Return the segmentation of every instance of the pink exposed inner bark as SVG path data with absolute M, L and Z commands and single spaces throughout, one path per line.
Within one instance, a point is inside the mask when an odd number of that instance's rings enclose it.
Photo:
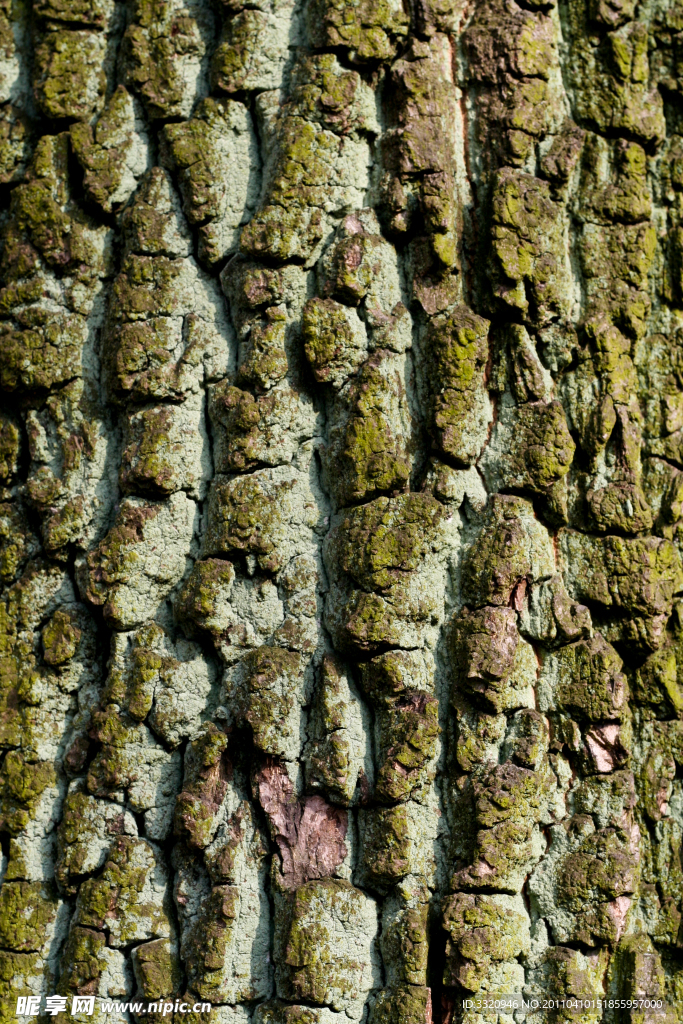
M 293 890 L 308 880 L 331 876 L 347 855 L 347 848 L 344 842 L 348 826 L 347 811 L 330 806 L 322 797 L 316 795 L 298 799 L 294 795 L 293 786 L 283 766 L 275 764 L 264 767 L 258 774 L 256 783 L 259 800 L 268 818 L 272 833 L 280 853 L 285 884 Z

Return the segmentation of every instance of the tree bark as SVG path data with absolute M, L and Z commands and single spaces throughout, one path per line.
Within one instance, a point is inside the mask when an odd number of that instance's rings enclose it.
M 0 0 L 0 377 L 1 776 L 0 1021 L 49 1014 L 87 1022 L 92 1011 L 118 1021 L 193 1017 L 222 1024 L 505 1024 L 513 1016 L 480 1001 L 525 996 L 529 1023 L 680 1021 L 683 798 L 683 105 L 683 4 L 670 0 L 275 0 Z M 659 999 L 662 1008 L 603 1001 Z

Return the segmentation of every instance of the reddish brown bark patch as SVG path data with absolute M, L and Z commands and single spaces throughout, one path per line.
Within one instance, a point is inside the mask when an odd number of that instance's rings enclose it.
M 284 768 L 276 763 L 264 767 L 256 775 L 255 786 L 258 799 L 267 816 L 272 836 L 280 851 L 282 877 L 286 887 L 294 890 L 307 881 L 331 876 L 347 855 L 347 848 L 344 842 L 348 826 L 348 816 L 345 810 L 332 807 L 321 796 L 310 796 L 299 800 L 294 795 L 293 786 Z

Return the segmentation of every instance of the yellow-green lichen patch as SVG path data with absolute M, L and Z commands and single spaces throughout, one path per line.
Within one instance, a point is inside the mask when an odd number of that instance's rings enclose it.
M 429 928 L 428 924 L 430 891 L 424 880 L 417 876 L 410 876 L 399 882 L 384 904 L 382 915 L 382 930 L 380 942 L 385 966 L 388 985 L 424 986 L 427 981 L 427 967 L 429 947 Z
M 394 988 L 381 990 L 377 995 L 369 1016 L 370 1024 L 391 1024 L 398 1020 L 403 1024 L 423 1024 L 432 1017 L 432 996 L 431 989 L 425 986 L 402 985 Z
M 344 507 L 371 499 L 379 493 L 397 494 L 407 487 L 411 465 L 409 450 L 410 418 L 403 385 L 401 360 L 384 351 L 376 351 L 364 364 L 357 375 L 337 398 L 328 436 L 328 444 L 322 451 L 323 480 L 339 507 Z
M 107 852 L 112 841 L 122 834 L 137 835 L 137 830 L 134 818 L 118 804 L 99 800 L 75 787 L 68 793 L 63 806 L 62 819 L 57 831 L 57 850 L 55 875 L 60 888 L 70 895 L 75 895 L 81 878 L 102 867 L 105 861 Z
M 126 84 L 139 92 L 151 121 L 188 117 L 192 109 L 195 91 L 187 86 L 201 74 L 202 60 L 206 51 L 210 31 L 206 16 L 193 4 L 193 12 L 198 18 L 179 2 L 163 3 L 158 0 L 135 0 L 130 21 L 124 34 L 122 60 Z
M 309 739 L 304 749 L 307 783 L 314 790 L 322 790 L 328 798 L 343 806 L 348 806 L 354 797 L 357 784 L 365 770 L 364 764 L 367 753 L 360 703 L 350 684 L 348 675 L 339 659 L 325 655 L 315 693 L 308 728 Z
M 443 609 L 436 591 L 424 582 L 441 574 L 435 556 L 444 542 L 443 507 L 428 494 L 410 493 L 390 499 L 381 497 L 368 504 L 341 513 L 336 517 L 323 547 L 325 561 L 334 584 L 325 608 L 326 622 L 339 652 L 353 649 L 376 653 L 388 647 L 414 648 L 424 646 L 427 631 L 439 621 Z
M 23 329 L 14 329 L 6 324 L 2 324 L 1 335 L 4 355 L 0 381 L 4 389 L 10 392 L 43 391 L 67 382 L 81 373 L 81 358 L 87 330 L 84 318 L 77 315 L 60 314 L 48 316 L 38 309 L 34 316 L 25 316 Z
M 330 554 L 339 566 L 368 591 L 388 588 L 419 567 L 422 559 L 436 541 L 443 514 L 442 508 L 436 500 L 427 495 L 412 493 L 392 499 L 381 497 L 368 504 L 346 512 L 331 532 L 329 538 Z
M 283 568 L 291 555 L 307 548 L 306 534 L 319 523 L 319 512 L 307 479 L 303 474 L 287 466 L 275 469 L 262 470 L 247 476 L 226 480 L 219 477 L 214 480 L 209 494 L 208 513 L 208 528 L 204 544 L 204 553 L 208 555 L 228 554 L 235 552 L 255 556 L 261 568 L 272 572 Z
M 252 873 L 241 887 L 226 885 L 215 886 L 201 903 L 200 911 L 192 925 L 184 934 L 181 952 L 186 962 L 190 987 L 200 998 L 212 1001 L 256 1000 L 272 992 L 271 968 L 267 958 L 269 943 L 269 917 L 265 895 L 259 888 L 257 878 Z
M 639 534 L 651 530 L 653 523 L 653 516 L 645 495 L 639 484 L 627 483 L 614 483 L 602 488 L 588 490 L 586 497 L 589 508 L 589 522 L 596 531 L 602 533 L 613 532 Z
M 210 265 L 216 264 L 238 248 L 240 226 L 249 218 L 257 199 L 257 177 L 253 169 L 257 161 L 256 140 L 248 109 L 242 104 L 229 100 L 208 98 L 199 105 L 192 118 L 179 124 L 166 125 L 163 135 L 163 144 L 170 169 L 178 174 L 186 214 L 191 224 L 200 225 L 200 258 Z M 249 11 L 247 17 L 259 14 Z M 239 19 L 231 19 L 230 24 Z
M 377 720 L 378 746 L 378 769 L 375 796 L 380 802 L 406 800 L 413 791 L 427 787 L 437 771 L 434 762 L 440 730 L 438 722 L 438 701 L 434 698 L 416 691 L 398 698 L 395 702 L 378 710 Z
M 170 997 L 177 992 L 181 982 L 180 964 L 175 944 L 165 937 L 135 947 L 132 954 L 133 967 L 139 990 L 148 1001 L 155 1001 Z
M 396 49 L 407 33 L 408 19 L 401 6 L 393 0 L 382 0 L 378 3 L 370 3 L 366 0 L 356 0 L 351 5 L 339 0 L 320 0 L 310 6 L 308 12 L 309 26 L 318 46 L 343 47 L 354 61 L 371 63 L 390 60 L 395 55 Z
M 213 54 L 211 64 L 211 80 L 215 89 L 229 93 L 278 88 L 288 56 L 287 36 L 293 5 L 291 0 L 263 10 L 247 8 L 239 10 L 230 18 L 225 20 L 219 42 Z
M 604 158 L 607 145 L 603 139 L 590 133 L 586 138 L 583 159 L 584 176 L 582 198 L 585 207 L 600 219 L 608 222 L 636 223 L 649 220 L 652 215 L 652 203 L 647 181 L 648 160 L 645 150 L 638 143 L 621 139 L 615 143 L 609 156 L 613 165 L 611 174 L 607 182 L 600 181 L 595 171 L 605 163 Z
M 443 905 L 443 926 L 448 934 L 444 980 L 445 985 L 459 985 L 472 992 L 478 992 L 490 972 L 491 965 L 506 962 L 512 966 L 517 957 L 530 951 L 529 921 L 523 903 L 519 898 L 501 895 L 479 895 L 460 893 L 446 898 Z
M 468 465 L 479 455 L 485 442 L 490 414 L 489 402 L 484 387 L 484 378 L 488 355 L 488 322 L 462 305 L 449 314 L 443 314 L 432 319 L 428 329 L 425 344 L 425 370 L 431 394 L 432 422 L 432 445 L 460 464 Z
M 548 183 L 506 167 L 496 175 L 492 203 L 492 243 L 491 264 L 495 296 L 506 306 L 519 310 L 528 321 L 543 326 L 559 315 L 568 313 L 569 271 L 564 252 L 561 207 L 551 199 Z
M 124 210 L 121 217 L 121 224 L 125 250 L 127 254 L 174 257 L 188 256 L 192 250 L 189 228 L 182 215 L 180 204 L 169 173 L 161 167 L 154 166 L 145 174 L 132 201 Z M 143 267 L 151 267 L 148 262 L 132 261 L 122 267 L 131 285 L 138 284 L 145 279 Z M 124 281 L 121 293 L 122 300 L 121 307 L 113 312 L 117 320 L 125 322 L 136 310 L 127 308 L 128 290 Z M 176 269 L 182 275 L 183 270 L 187 271 L 187 264 L 176 264 Z M 162 306 L 159 311 L 168 315 L 171 310 Z M 166 267 L 166 277 L 170 272 L 167 264 L 159 264 L 161 268 Z
M 88 600 L 98 606 L 104 606 L 105 619 L 116 629 L 125 629 L 138 625 L 182 577 L 185 567 L 185 545 L 189 545 L 195 519 L 195 505 L 182 491 L 173 495 L 165 503 L 146 503 L 138 499 L 125 499 L 119 507 L 116 523 L 100 543 L 88 556 L 84 584 Z M 177 542 L 181 536 L 186 543 L 178 547 Z
M 509 762 L 493 766 L 490 762 L 484 765 L 481 774 L 475 775 L 472 785 L 474 823 L 477 827 L 470 865 L 455 871 L 451 881 L 452 890 L 476 890 L 519 893 L 529 870 L 536 863 L 544 848 L 544 842 L 538 827 L 539 820 L 548 820 L 548 809 L 556 782 L 554 775 L 543 765 L 540 771 L 535 772 Z
M 108 677 L 101 698 L 103 705 L 114 704 L 136 721 L 147 720 L 155 735 L 160 737 L 169 748 L 176 748 L 185 737 L 193 736 L 200 730 L 207 697 L 210 691 L 213 674 L 211 667 L 202 657 L 197 645 L 181 639 L 174 645 L 168 632 L 153 622 L 149 622 L 134 633 L 118 634 L 113 638 Z
M 539 966 L 529 973 L 529 987 L 535 998 L 542 997 L 542 991 L 561 991 L 567 994 L 566 998 L 590 999 L 601 999 L 604 992 L 606 970 L 609 954 L 607 949 L 583 951 L 556 944 L 548 948 L 543 955 Z M 593 1009 L 583 1009 L 581 1019 L 586 1024 L 598 1024 L 602 1018 L 602 1010 L 597 1006 Z M 565 1017 L 568 1022 L 571 1018 Z
M 227 884 L 234 884 L 242 879 L 246 870 L 255 863 L 259 864 L 269 853 L 266 837 L 256 821 L 255 813 L 250 803 L 244 799 L 239 805 L 236 810 L 224 824 L 213 842 L 204 852 L 204 862 L 214 885 Z
M 112 844 L 102 871 L 98 876 L 81 883 L 74 916 L 74 925 L 108 931 L 110 945 L 114 947 L 126 946 L 133 942 L 168 937 L 171 928 L 164 903 L 164 892 L 167 876 L 157 850 L 145 840 L 121 837 Z
M 59 119 L 86 119 L 102 106 L 106 85 L 106 80 L 103 66 L 105 57 L 106 37 L 101 33 L 61 28 L 45 33 L 36 50 L 34 72 L 34 92 L 39 108 L 45 117 Z
M 666 978 L 661 956 L 648 935 L 623 935 L 618 944 L 614 958 L 610 966 L 610 980 L 617 990 L 624 993 L 624 998 L 639 999 L 636 993 L 647 990 L 650 999 L 666 999 Z
M 0 1013 L 0 1021 L 4 1024 L 16 1021 L 16 1001 L 18 997 L 40 994 L 45 983 L 45 978 L 50 976 L 47 962 L 38 953 L 15 953 L 2 950 L 0 954 L 0 995 L 3 1001 Z
M 227 735 L 211 723 L 188 745 L 185 756 L 185 774 L 182 792 L 177 797 L 175 812 L 174 831 L 192 846 L 202 849 L 209 845 L 215 834 L 218 822 L 216 817 L 226 793 L 232 773 L 232 767 L 227 751 Z
M 300 444 L 317 433 L 318 423 L 313 405 L 305 393 L 283 384 L 255 398 L 250 392 L 239 388 L 226 379 L 210 389 L 209 413 L 214 429 L 214 463 L 217 473 L 235 473 L 254 469 L 261 465 L 273 466 L 291 462 Z
M 656 234 L 653 225 L 647 221 L 639 224 L 602 226 L 588 223 L 584 227 L 581 249 L 582 269 L 586 280 L 588 324 L 594 319 L 598 324 L 615 325 L 630 338 L 639 338 L 645 334 L 651 301 L 648 291 L 648 278 L 653 266 L 656 252 Z M 613 343 L 600 361 L 609 372 L 611 390 L 624 402 L 628 401 L 629 385 L 634 385 L 634 373 L 628 357 L 616 361 Z
M 325 226 L 329 214 L 346 212 L 350 207 L 361 207 L 368 183 L 367 172 L 371 154 L 360 132 L 376 130 L 376 119 L 369 91 L 357 73 L 345 70 L 331 54 L 312 54 L 297 63 L 290 100 L 281 108 L 273 125 L 275 142 L 262 204 L 241 233 L 240 251 L 253 257 L 282 262 L 293 260 L 303 264 L 312 258 L 325 234 Z
M 331 299 L 313 298 L 307 302 L 302 315 L 302 327 L 305 353 L 316 380 L 321 383 L 329 383 L 338 388 L 342 386 L 346 379 L 355 373 L 367 356 L 367 340 L 363 324 L 355 311 Z
M 20 180 L 23 174 L 30 154 L 31 132 L 29 119 L 17 106 L 11 103 L 5 103 L 0 108 L 0 183 L 4 184 Z
M 377 912 L 374 901 L 348 882 L 331 878 L 306 883 L 296 891 L 289 915 L 289 923 L 283 938 L 282 959 L 278 964 L 279 971 L 278 990 L 286 998 L 329 1006 L 337 1012 L 344 1010 L 355 1019 L 359 1018 L 367 993 L 376 983 L 378 966 L 376 946 Z
M 119 478 L 123 492 L 136 494 L 167 495 L 183 489 L 198 497 L 203 495 L 209 471 L 208 439 L 205 432 L 202 411 L 198 403 L 190 399 L 180 406 L 172 405 L 149 407 L 129 414 L 125 427 L 124 448 Z
M 43 657 L 47 664 L 55 666 L 63 664 L 74 656 L 81 638 L 82 632 L 78 624 L 78 618 L 67 611 L 59 609 L 52 617 L 42 631 L 43 649 Z
M 637 888 L 639 872 L 639 854 L 628 829 L 597 829 L 589 816 L 577 816 L 564 824 L 552 827 L 553 840 L 549 856 L 541 863 L 529 885 L 552 924 L 554 934 L 560 942 L 580 942 L 590 947 L 616 943 L 623 930 L 631 903 L 631 897 Z
M 557 497 L 553 502 L 553 495 L 557 493 L 557 486 L 569 471 L 576 447 L 568 428 L 564 411 L 559 400 L 548 403 L 526 403 L 518 407 L 501 410 L 490 442 L 480 464 L 490 487 L 499 490 L 520 490 L 546 497 L 554 511 L 559 503 Z M 562 516 L 566 523 L 566 498 Z
M 147 148 L 145 139 L 136 132 L 136 120 L 134 104 L 131 96 L 123 85 L 119 85 L 112 94 L 94 126 L 85 121 L 76 122 L 70 129 L 71 144 L 84 173 L 83 183 L 87 196 L 108 213 L 118 209 L 127 201 L 146 167 Z
M 555 557 L 546 531 L 536 520 L 530 503 L 519 498 L 495 494 L 490 501 L 483 518 L 482 531 L 464 557 L 462 575 L 463 580 L 462 589 L 465 602 L 476 607 L 487 604 L 504 606 L 508 604 L 514 588 L 524 579 L 531 581 L 553 575 L 555 570 Z
M 54 924 L 59 910 L 59 904 L 47 883 L 18 881 L 4 883 L 0 892 L 0 942 L 3 948 L 19 952 L 47 952 Z
M 596 633 L 592 638 L 562 647 L 559 651 L 546 657 L 539 681 L 539 705 L 541 710 L 562 709 L 593 722 L 620 720 L 625 711 L 628 690 L 625 677 L 622 672 L 622 660 L 612 646 L 604 640 L 600 633 Z
M 405 695 L 415 686 L 424 691 L 433 692 L 435 667 L 430 652 L 393 650 L 380 655 L 360 665 L 359 669 L 363 690 L 370 699 L 377 702 Z
M 106 382 L 113 399 L 143 401 L 183 398 L 196 390 L 204 379 L 214 380 L 224 375 L 231 329 L 228 325 L 217 285 L 189 257 L 191 246 L 189 231 L 167 173 L 154 167 L 146 177 L 134 201 L 124 213 L 122 226 L 128 254 L 113 284 L 105 329 L 104 357 Z
M 62 22 L 74 24 L 79 24 L 100 29 L 105 28 L 112 13 L 113 4 L 111 0 L 36 0 L 33 9 L 34 16 L 49 22 Z
M 285 378 L 288 368 L 288 360 L 285 348 L 287 329 L 287 316 L 284 306 L 270 306 L 262 315 L 249 324 L 239 347 L 237 382 L 240 386 L 251 386 L 258 392 L 267 392 Z
M 235 572 L 231 562 L 215 558 L 209 558 L 195 562 L 191 572 L 180 590 L 175 606 L 175 615 L 188 635 L 194 636 L 198 629 L 204 629 L 211 633 L 221 632 L 222 623 L 218 606 L 229 598 L 235 578 Z
M 36 761 L 26 757 L 16 750 L 8 750 L 0 771 L 0 820 L 3 830 L 15 836 L 20 834 L 26 828 L 34 814 L 37 805 L 45 790 L 54 787 L 57 781 L 56 765 L 47 761 Z
M 376 654 L 390 647 L 423 647 L 428 635 L 441 620 L 443 606 L 438 593 L 423 585 L 420 572 L 406 574 L 406 581 L 394 583 L 383 594 L 371 593 L 353 588 L 345 583 L 335 589 L 326 605 L 325 619 L 338 651 L 351 653 Z
M 379 234 L 370 234 L 365 231 L 360 217 L 352 215 L 345 220 L 338 239 L 323 255 L 320 266 L 324 279 L 323 291 L 338 301 L 350 305 L 356 305 L 365 298 L 381 268 L 383 250 L 387 245 Z
M 18 427 L 14 419 L 3 413 L 0 417 L 0 480 L 5 484 L 10 481 L 17 469 L 20 447 L 20 435 Z
M 393 807 L 360 810 L 359 815 L 359 828 L 362 844 L 358 876 L 363 885 L 383 893 L 409 875 L 421 875 L 431 881 L 434 870 L 434 856 L 433 843 L 436 836 L 436 825 L 434 808 L 409 801 Z
M 637 703 L 656 709 L 657 717 L 667 718 L 672 714 L 678 717 L 683 713 L 683 661 L 679 642 L 661 647 L 650 655 L 635 674 L 632 686 L 633 698 Z
M 570 31 L 572 39 L 570 65 L 571 69 L 570 80 L 577 96 L 576 107 L 578 118 L 605 134 L 615 131 L 627 137 L 634 137 L 644 144 L 656 144 L 662 140 L 666 133 L 662 99 L 657 90 L 651 86 L 648 55 L 648 27 L 645 21 L 625 19 L 622 8 L 615 16 L 610 12 L 604 20 L 610 28 L 597 46 L 591 42 L 582 19 L 585 8 L 582 3 L 572 14 Z
M 663 639 L 663 627 L 671 612 L 674 596 L 683 586 L 683 575 L 677 549 L 670 541 L 656 537 L 636 538 L 607 537 L 595 539 L 566 529 L 559 537 L 568 589 L 578 599 L 616 613 L 613 625 L 603 630 L 608 640 L 626 637 L 649 650 L 657 647 Z
M 133 721 L 121 713 L 116 705 L 109 705 L 104 710 L 93 712 L 89 736 L 101 745 L 88 767 L 86 780 L 88 791 L 98 796 L 121 798 L 122 791 L 126 790 L 131 809 L 138 813 L 145 812 L 146 835 L 153 839 L 164 839 L 170 827 L 173 797 L 180 787 L 181 758 L 178 752 L 170 753 L 156 741 L 148 728 Z
M 96 990 L 101 976 L 106 967 L 106 937 L 102 932 L 79 927 L 71 927 L 60 961 L 60 975 L 58 991 L 65 994 L 73 992 L 90 992 Z
M 248 653 L 226 680 L 228 704 L 235 720 L 247 722 L 251 728 L 255 746 L 262 753 L 294 760 L 300 748 L 300 724 L 301 708 L 305 700 L 304 662 L 300 654 L 280 648 L 264 646 Z
M 36 536 L 32 531 L 26 514 L 21 504 L 17 502 L 1 502 L 0 507 L 0 578 L 4 583 L 9 583 L 17 577 L 29 559 L 38 554 L 39 549 Z
M 554 74 L 560 71 L 560 55 L 548 6 L 534 1 L 525 8 L 510 8 L 503 3 L 490 3 L 478 9 L 463 33 L 463 41 L 473 86 L 480 90 L 479 98 L 482 114 L 476 127 L 479 144 L 486 148 L 485 159 L 489 166 L 525 167 L 538 141 L 557 130 L 563 115 L 562 95 L 554 86 Z

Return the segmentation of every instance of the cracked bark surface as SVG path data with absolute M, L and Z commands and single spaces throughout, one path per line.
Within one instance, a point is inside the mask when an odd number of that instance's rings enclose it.
M 156 1003 L 208 1001 L 215 1024 L 508 1024 L 509 1013 L 462 1010 L 462 999 L 522 992 L 529 998 L 657 998 L 663 1010 L 538 1009 L 528 1024 L 676 1022 L 683 999 L 683 3 L 673 0 L 0 0 L 0 846 L 0 1021 L 14 1020 L 17 997 L 58 995 Z M 111 1009 L 111 1024 L 135 1020 L 133 1012 Z

